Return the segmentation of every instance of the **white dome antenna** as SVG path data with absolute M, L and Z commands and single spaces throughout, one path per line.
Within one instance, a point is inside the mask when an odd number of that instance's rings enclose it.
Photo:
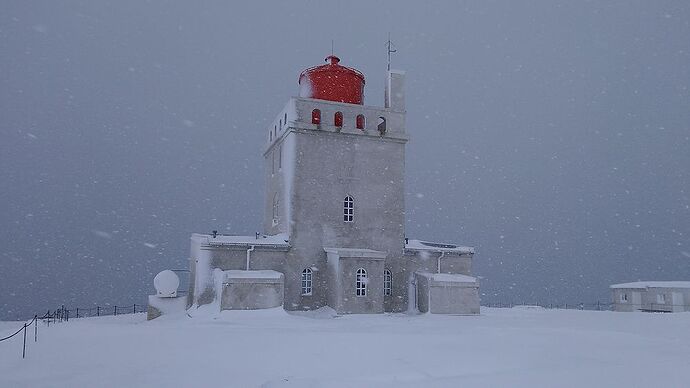
M 168 298 L 172 298 L 177 297 L 177 290 L 179 286 L 180 281 L 178 276 L 174 272 L 170 270 L 164 270 L 157 274 L 154 278 L 154 286 L 157 292 L 157 297 Z

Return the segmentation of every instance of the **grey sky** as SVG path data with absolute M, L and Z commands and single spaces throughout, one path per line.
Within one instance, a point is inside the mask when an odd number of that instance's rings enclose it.
M 388 31 L 397 45 L 393 66 L 407 71 L 408 82 L 407 215 L 407 236 L 476 246 L 475 273 L 481 277 L 483 302 L 590 302 L 607 299 L 610 283 L 638 280 L 690 280 L 690 4 L 685 1 L 625 1 L 591 2 L 554 1 L 398 2 L 251 2 L 240 6 L 229 2 L 101 1 L 28 2 L 3 1 L 0 10 L 0 318 L 14 318 L 63 303 L 75 305 L 144 303 L 154 274 L 165 268 L 186 268 L 190 233 L 217 229 L 226 233 L 251 234 L 260 229 L 263 184 L 260 157 L 267 125 L 296 90 L 300 70 L 320 63 L 330 52 L 332 38 L 344 65 L 356 67 L 367 76 L 366 104 L 382 105 Z

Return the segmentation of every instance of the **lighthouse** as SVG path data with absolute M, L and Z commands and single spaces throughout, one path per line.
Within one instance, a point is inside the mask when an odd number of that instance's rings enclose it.
M 406 238 L 404 182 L 405 150 L 407 142 L 405 99 L 405 72 L 390 69 L 386 75 L 385 99 L 381 106 L 365 105 L 365 75 L 352 67 L 345 66 L 337 56 L 329 55 L 322 65 L 306 68 L 298 76 L 298 95 L 290 98 L 267 129 L 263 147 L 265 186 L 263 232 L 254 235 L 192 234 L 190 260 L 191 277 L 188 296 L 189 307 L 215 303 L 219 309 L 251 309 L 281 306 L 287 310 L 312 310 L 328 306 L 340 314 L 396 312 L 415 310 L 437 313 L 473 314 L 479 313 L 478 281 L 470 275 L 474 248 L 453 244 L 442 244 Z

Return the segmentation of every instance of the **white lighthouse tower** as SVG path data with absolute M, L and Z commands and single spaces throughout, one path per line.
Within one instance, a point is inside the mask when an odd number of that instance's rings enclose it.
M 242 309 L 268 307 L 280 304 L 287 310 L 307 310 L 330 306 L 340 313 L 359 313 L 402 312 L 410 308 L 439 313 L 479 313 L 478 282 L 470 276 L 473 249 L 452 244 L 440 244 L 405 239 L 404 177 L 405 151 L 407 140 L 404 82 L 405 72 L 392 70 L 387 73 L 384 106 L 364 105 L 365 76 L 357 70 L 341 65 L 338 57 L 332 55 L 326 58 L 326 64 L 304 70 L 299 77 L 299 96 L 290 98 L 268 129 L 263 150 L 265 178 L 264 233 L 251 236 L 232 236 L 216 234 L 193 234 L 190 262 L 192 272 L 188 304 L 193 306 L 217 302 L 220 309 Z M 270 294 L 270 302 L 261 298 Z

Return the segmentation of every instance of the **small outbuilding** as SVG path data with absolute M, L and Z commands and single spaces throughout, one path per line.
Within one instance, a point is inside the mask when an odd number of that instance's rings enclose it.
M 467 275 L 459 274 L 415 272 L 416 292 L 416 303 L 419 311 L 424 313 L 441 314 L 455 314 L 470 315 L 479 314 L 480 310 L 479 288 L 479 284 L 476 278 Z
M 690 311 L 690 281 L 641 281 L 611 285 L 613 311 L 622 311 L 626 312 L 633 311 L 660 312 L 679 312 Z

